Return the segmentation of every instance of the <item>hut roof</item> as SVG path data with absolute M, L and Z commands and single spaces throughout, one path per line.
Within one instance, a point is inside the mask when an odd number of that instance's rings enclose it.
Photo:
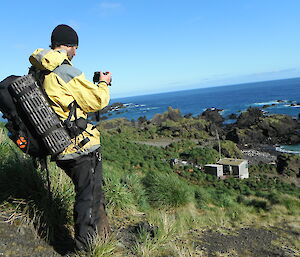
M 223 165 L 228 165 L 239 166 L 241 163 L 246 162 L 248 161 L 244 159 L 225 158 L 221 159 L 216 163 Z

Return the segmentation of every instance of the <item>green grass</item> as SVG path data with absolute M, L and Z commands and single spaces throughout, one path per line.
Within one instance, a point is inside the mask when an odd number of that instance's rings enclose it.
M 253 176 L 244 180 L 231 179 L 225 180 L 219 180 L 212 176 L 204 174 L 199 170 L 188 167 L 172 169 L 169 163 L 171 158 L 179 157 L 182 152 L 194 156 L 200 155 L 199 162 L 211 161 L 218 155 L 215 150 L 207 148 L 200 148 L 194 141 L 181 141 L 164 148 L 132 143 L 132 138 L 126 137 L 115 128 L 113 133 L 103 132 L 102 137 L 102 149 L 104 161 L 104 187 L 107 204 L 107 210 L 115 233 L 108 239 L 96 238 L 91 247 L 89 256 L 93 257 L 108 256 L 205 256 L 205 253 L 193 248 L 193 239 L 189 236 L 191 231 L 203 230 L 208 228 L 220 231 L 225 227 L 235 227 L 251 225 L 253 221 L 261 225 L 269 224 L 277 225 L 284 220 L 291 222 L 300 215 L 300 191 L 298 187 L 281 179 L 266 165 L 253 167 Z M 34 167 L 32 161 L 17 149 L 8 139 L 4 132 L 0 130 L 0 200 L 1 210 L 10 213 L 10 222 L 26 222 L 34 227 L 38 236 L 46 239 L 52 243 L 68 239 L 73 233 L 73 227 L 72 212 L 74 200 L 74 190 L 71 180 L 52 162 L 50 167 L 52 195 L 48 195 L 46 173 Z M 141 222 L 147 222 L 153 230 L 143 229 L 135 233 L 130 228 Z M 131 236 L 132 242 L 127 244 L 120 240 L 125 230 Z M 132 128 L 124 131 L 127 136 L 131 133 Z

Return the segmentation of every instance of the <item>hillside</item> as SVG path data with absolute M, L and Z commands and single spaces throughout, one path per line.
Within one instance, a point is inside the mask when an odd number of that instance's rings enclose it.
M 158 115 L 149 121 L 142 118 L 135 122 L 122 119 L 103 121 L 99 125 L 102 132 L 102 148 L 107 208 L 113 232 L 109 239 L 95 241 L 88 256 L 207 256 L 212 257 L 229 256 L 244 257 L 287 256 L 300 256 L 300 198 L 299 179 L 297 169 L 298 158 L 290 155 L 279 155 L 260 144 L 245 147 L 247 136 L 243 140 L 243 144 L 229 140 L 226 135 L 235 128 L 223 128 L 216 118 L 206 115 L 197 118 L 182 117 L 178 110 L 169 109 L 167 113 Z M 38 256 L 58 256 L 64 253 L 70 244 L 72 233 L 72 208 L 74 200 L 74 193 L 71 181 L 54 163 L 50 164 L 52 195 L 48 195 L 45 173 L 35 168 L 30 160 L 16 149 L 2 132 L 0 136 L 0 189 L 1 221 L 8 220 L 11 224 L 0 222 L 0 252 L 7 256 L 27 256 L 25 250 L 31 248 L 40 251 Z M 221 157 L 244 158 L 249 160 L 249 179 L 240 180 L 235 178 L 219 179 L 198 169 L 208 163 L 214 163 L 220 158 L 218 136 L 220 140 Z M 25 254 L 18 252 L 11 255 L 7 246 L 12 246 L 16 244 L 23 245 Z M 188 160 L 190 165 L 169 165 L 173 158 Z M 25 247 L 25 238 L 32 243 Z M 76 252 L 73 256 L 87 256 Z M 31 256 L 36 256 L 32 249 Z

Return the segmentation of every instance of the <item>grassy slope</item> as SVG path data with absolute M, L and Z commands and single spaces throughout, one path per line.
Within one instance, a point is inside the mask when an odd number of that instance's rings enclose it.
M 157 147 L 133 143 L 134 140 L 149 138 L 149 132 L 145 135 L 133 127 L 122 125 L 122 127 L 102 131 L 102 140 L 107 208 L 114 233 L 109 239 L 96 241 L 91 250 L 90 256 L 258 256 L 257 253 L 251 253 L 250 244 L 242 249 L 224 248 L 229 255 L 219 255 L 220 249 L 211 247 L 204 240 L 215 232 L 225 240 L 227 235 L 236 236 L 241 228 L 255 228 L 258 234 L 259 229 L 268 230 L 277 235 L 269 242 L 273 245 L 268 247 L 275 252 L 288 251 L 294 256 L 300 252 L 299 238 L 300 190 L 295 185 L 285 182 L 274 173 L 274 168 L 269 165 L 250 167 L 250 179 L 241 181 L 232 179 L 221 181 L 203 173 L 192 167 L 170 167 L 169 160 L 184 153 L 202 157 L 196 161 L 202 165 L 218 157 L 218 153 L 214 149 L 196 147 L 195 142 L 186 140 L 177 142 L 166 148 Z M 52 188 L 51 198 L 47 193 L 45 173 L 34 167 L 31 161 L 22 154 L 12 145 L 2 131 L 0 137 L 0 202 L 2 211 L 11 214 L 11 220 L 16 222 L 25 221 L 33 226 L 39 236 L 45 238 L 59 250 L 58 242 L 68 240 L 72 234 L 72 207 L 74 200 L 73 186 L 69 179 L 54 163 L 50 164 Z M 210 240 L 217 239 L 217 235 Z M 272 176 L 268 175 L 272 170 Z

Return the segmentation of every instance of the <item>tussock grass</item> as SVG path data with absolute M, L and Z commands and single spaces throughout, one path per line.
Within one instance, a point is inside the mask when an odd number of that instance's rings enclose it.
M 76 256 L 81 257 L 116 257 L 121 256 L 117 245 L 117 241 L 115 235 L 113 234 L 106 238 L 101 238 L 97 236 L 97 237 L 93 239 L 90 245 L 89 250 L 88 252 L 77 252 Z
M 168 253 L 173 252 L 173 247 L 171 247 L 172 243 L 176 238 L 178 234 L 178 230 L 174 214 L 167 214 L 166 212 L 154 209 L 147 214 L 147 219 L 149 223 L 150 227 L 140 227 L 137 234 L 135 238 L 135 243 L 132 248 L 132 252 L 133 252 L 135 256 L 163 256 Z
M 145 185 L 147 194 L 149 199 L 152 206 L 157 207 L 168 206 L 173 207 L 177 207 L 185 205 L 193 201 L 194 199 L 194 189 L 185 181 L 181 179 L 173 174 L 158 172 L 150 172 L 143 178 L 143 184 Z
M 285 206 L 288 211 L 288 214 L 291 215 L 295 215 L 299 216 L 300 214 L 300 199 L 298 199 L 295 197 L 287 195 L 283 195 L 281 200 L 280 201 L 283 206 Z
M 115 169 L 113 170 L 112 168 L 107 166 L 106 169 L 104 179 L 105 184 L 104 187 L 107 203 L 107 208 L 111 214 L 115 214 L 130 213 L 134 213 L 136 210 L 135 200 L 133 192 L 129 189 L 132 189 L 126 185 L 123 180 L 124 175 L 121 170 Z
M 107 158 L 104 162 L 104 187 L 109 217 L 113 225 L 122 222 L 121 229 L 115 228 L 115 233 L 128 232 L 133 239 L 122 247 L 118 233 L 106 239 L 96 238 L 91 246 L 88 255 L 77 255 L 95 257 L 114 256 L 207 256 L 204 251 L 195 248 L 191 234 L 199 236 L 201 231 L 208 229 L 223 232 L 227 228 L 248 226 L 277 226 L 282 224 L 297 231 L 296 227 L 299 222 L 296 218 L 300 213 L 299 188 L 272 178 L 264 177 L 255 177 L 242 181 L 234 180 L 220 181 L 207 175 L 190 178 L 179 175 L 172 171 L 167 161 L 168 156 L 173 157 L 172 147 L 164 150 L 151 147 L 126 143 L 123 135 L 120 141 L 117 136 L 104 144 Z M 49 164 L 52 194 L 48 195 L 46 173 L 35 168 L 31 160 L 15 148 L 0 128 L 0 208 L 4 211 L 8 221 L 20 224 L 26 223 L 34 227 L 38 237 L 44 238 L 54 245 L 58 242 L 66 242 L 73 234 L 73 221 L 72 212 L 74 200 L 74 189 L 71 180 L 53 163 Z M 129 230 L 137 221 L 149 224 L 149 228 L 143 226 L 136 234 Z M 300 246 L 292 237 L 290 241 L 295 249 Z
M 74 196 L 70 189 L 70 181 L 67 176 L 62 173 L 53 163 L 49 168 L 51 176 L 52 186 L 52 194 L 49 195 L 47 184 L 46 172 L 36 169 L 32 160 L 12 145 L 10 141 L 7 140 L 0 143 L 0 150 L 1 154 L 0 163 L 0 202 L 5 212 L 10 214 L 9 221 L 13 222 L 24 223 L 34 227 L 37 235 L 53 243 L 58 239 L 64 239 L 69 238 L 71 232 L 68 228 L 72 223 L 72 203 Z
M 166 242 L 170 240 L 175 238 L 178 232 L 178 228 L 176 222 L 176 218 L 174 214 L 172 213 L 168 213 L 164 211 L 153 211 L 149 213 L 148 212 L 147 218 L 148 222 L 153 225 L 157 227 L 156 235 L 159 240 L 163 242 Z

